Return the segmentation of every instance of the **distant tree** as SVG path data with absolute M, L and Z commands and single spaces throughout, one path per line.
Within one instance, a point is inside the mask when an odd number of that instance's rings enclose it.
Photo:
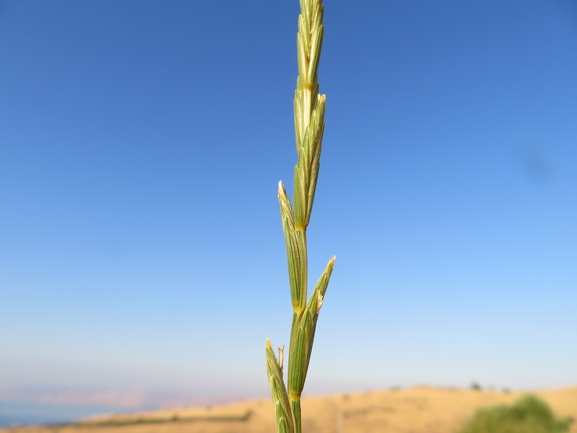
M 518 400 L 512 405 L 501 405 L 478 410 L 469 421 L 467 421 L 457 433 L 564 433 L 569 431 L 569 427 L 572 422 L 572 418 L 561 419 L 556 417 L 546 402 L 533 395 L 528 395 Z
M 480 386 L 477 382 L 473 382 L 471 385 L 471 389 L 474 390 L 478 391 L 482 389 L 481 384 Z

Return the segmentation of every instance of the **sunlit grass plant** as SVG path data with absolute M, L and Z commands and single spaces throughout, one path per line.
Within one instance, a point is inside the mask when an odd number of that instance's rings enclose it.
M 294 117 L 297 153 L 298 157 L 294 172 L 293 205 L 288 197 L 283 184 L 279 182 L 278 195 L 287 253 L 290 290 L 293 312 L 288 361 L 287 387 L 283 378 L 283 346 L 276 357 L 271 343 L 267 339 L 266 346 L 267 372 L 274 406 L 277 431 L 281 433 L 301 433 L 301 397 L 309 364 L 317 321 L 335 261 L 334 256 L 330 259 L 307 302 L 308 263 L 306 234 L 312 210 L 318 176 L 323 134 L 326 96 L 319 94 L 318 69 L 323 38 L 323 6 L 321 0 L 300 0 L 301 12 L 299 16 L 297 40 L 298 75 L 294 101 Z

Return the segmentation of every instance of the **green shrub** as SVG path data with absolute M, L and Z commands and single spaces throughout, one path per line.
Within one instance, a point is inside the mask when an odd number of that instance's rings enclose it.
M 569 427 L 572 421 L 570 418 L 564 419 L 557 418 L 547 404 L 547 403 L 535 396 L 528 395 L 519 399 L 512 405 L 501 405 L 488 408 L 479 409 L 470 420 L 465 423 L 458 433 L 563 433 L 569 431 Z

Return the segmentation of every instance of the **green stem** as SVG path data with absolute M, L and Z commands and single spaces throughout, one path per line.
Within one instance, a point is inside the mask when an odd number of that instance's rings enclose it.
M 300 396 L 296 397 L 292 398 L 294 397 L 289 396 L 289 399 L 292 410 L 295 429 L 295 433 L 302 433 L 301 411 Z

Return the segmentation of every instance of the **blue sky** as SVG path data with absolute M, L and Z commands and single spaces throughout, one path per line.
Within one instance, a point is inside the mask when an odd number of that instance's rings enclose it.
M 287 343 L 291 316 L 284 244 L 276 194 L 279 179 L 291 186 L 295 155 L 292 105 L 296 76 L 296 37 L 297 1 L 117 1 L 83 2 L 4 1 L 0 6 L 0 400 L 6 402 L 79 404 L 129 408 L 268 395 L 263 346 L 267 336 L 278 346 Z M 309 233 L 310 275 L 315 281 L 328 259 L 336 253 L 336 266 L 319 323 L 306 393 L 318 394 L 421 384 L 467 387 L 473 380 L 487 386 L 527 389 L 577 385 L 577 315 L 577 7 L 569 0 L 336 2 L 325 1 L 325 40 L 319 75 L 322 92 L 327 94 L 326 126 L 319 182 Z

